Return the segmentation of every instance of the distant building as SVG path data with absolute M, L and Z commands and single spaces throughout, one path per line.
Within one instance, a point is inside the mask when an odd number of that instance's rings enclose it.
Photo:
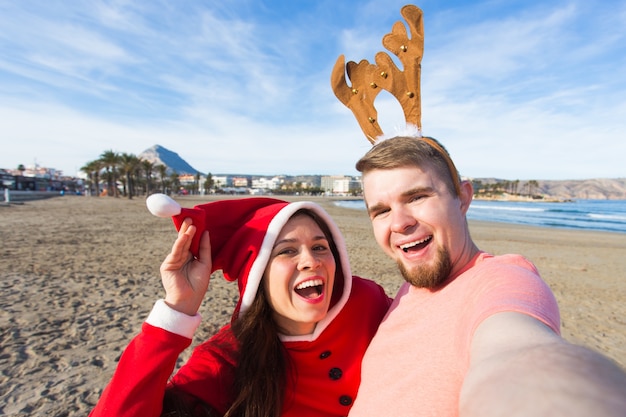
M 178 178 L 181 185 L 182 186 L 194 185 L 196 181 L 196 179 L 195 175 L 187 174 L 183 174 L 185 175 L 179 175 Z
M 212 176 L 213 184 L 214 188 L 218 189 L 219 188 L 223 188 L 232 186 L 232 182 L 230 181 L 230 177 L 226 176 Z
M 361 186 L 360 181 L 356 180 L 352 177 L 346 176 L 321 176 L 321 187 L 325 193 L 333 195 L 349 195 L 356 191 L 360 190 Z
M 7 171 L 3 170 L 0 170 L 0 188 L 4 189 L 8 189 L 10 190 L 15 189 L 15 186 L 16 180 L 15 176 Z
M 0 169 L 0 189 L 6 189 L 20 191 L 60 191 L 83 192 L 84 186 L 84 180 L 74 177 L 66 177 L 62 176 L 62 171 L 50 168 L 41 167 L 37 165 L 27 167 L 23 170 L 11 169 Z
M 274 190 L 279 188 L 284 181 L 284 179 L 279 177 L 274 177 L 270 178 L 264 177 L 260 177 L 258 178 L 252 179 L 252 183 L 251 185 L 253 189 L 264 190 Z
M 300 175 L 292 178 L 293 182 L 300 183 L 303 189 L 312 188 L 319 188 L 321 185 L 321 175 Z
M 246 187 L 250 187 L 250 182 L 248 178 L 246 177 L 239 176 L 233 176 L 231 180 L 232 182 L 232 186 L 236 188 Z

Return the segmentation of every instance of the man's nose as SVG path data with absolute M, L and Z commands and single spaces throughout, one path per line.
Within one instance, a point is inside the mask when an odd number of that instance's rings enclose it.
M 398 208 L 391 211 L 391 231 L 398 233 L 403 233 L 409 228 L 415 225 L 417 221 L 413 215 L 409 210 L 402 208 Z

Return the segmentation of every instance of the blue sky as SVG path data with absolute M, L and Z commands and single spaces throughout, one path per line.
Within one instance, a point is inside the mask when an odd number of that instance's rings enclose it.
M 131 1 L 0 0 L 0 168 L 15 168 L 18 164 L 50 166 L 71 175 L 107 150 L 137 154 L 156 144 L 169 148 L 201 172 L 265 174 L 357 174 L 353 164 L 370 146 L 350 111 L 337 100 L 330 87 L 330 72 L 338 56 L 343 53 L 348 61 L 373 60 L 377 51 L 385 51 L 380 40 L 401 19 L 400 9 L 406 1 L 271 0 Z M 422 65 L 422 122 L 424 134 L 438 138 L 449 149 L 462 176 L 512 179 L 570 179 L 626 177 L 626 1 L 444 1 L 428 0 L 415 4 L 424 10 L 425 50 Z M 404 124 L 399 106 L 384 96 L 378 96 L 379 119 L 384 130 L 390 132 Z

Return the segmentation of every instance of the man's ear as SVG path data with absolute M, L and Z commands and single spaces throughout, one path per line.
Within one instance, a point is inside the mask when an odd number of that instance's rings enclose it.
M 460 194 L 459 198 L 461 201 L 461 208 L 463 213 L 467 213 L 470 205 L 473 198 L 473 186 L 471 181 L 461 181 L 460 186 Z

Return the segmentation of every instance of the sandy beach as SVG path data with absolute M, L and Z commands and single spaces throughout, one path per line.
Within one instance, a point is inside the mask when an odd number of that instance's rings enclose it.
M 107 383 L 126 344 L 136 334 L 155 301 L 163 295 L 158 269 L 177 234 L 170 220 L 154 217 L 146 210 L 144 198 L 128 199 L 104 197 L 65 196 L 0 206 L 0 282 L 2 293 L 0 300 L 0 416 L 44 415 L 49 416 L 68 416 L 87 415 Z M 533 261 L 555 293 L 561 309 L 563 335 L 566 339 L 599 350 L 626 368 L 626 234 L 548 229 L 471 221 L 472 234 L 481 249 L 497 254 L 521 253 Z M 333 216 L 346 237 L 354 275 L 376 279 L 392 296 L 402 282 L 395 265 L 383 255 L 374 241 L 365 212 L 335 206 L 330 198 L 315 198 Z M 225 282 L 217 273 L 213 278 L 202 308 L 203 324 L 194 341 L 194 346 L 228 321 L 237 297 L 237 285 Z M 182 197 L 179 202 L 188 207 L 208 201 L 206 197 Z M 189 348 L 180 362 L 191 352 Z

